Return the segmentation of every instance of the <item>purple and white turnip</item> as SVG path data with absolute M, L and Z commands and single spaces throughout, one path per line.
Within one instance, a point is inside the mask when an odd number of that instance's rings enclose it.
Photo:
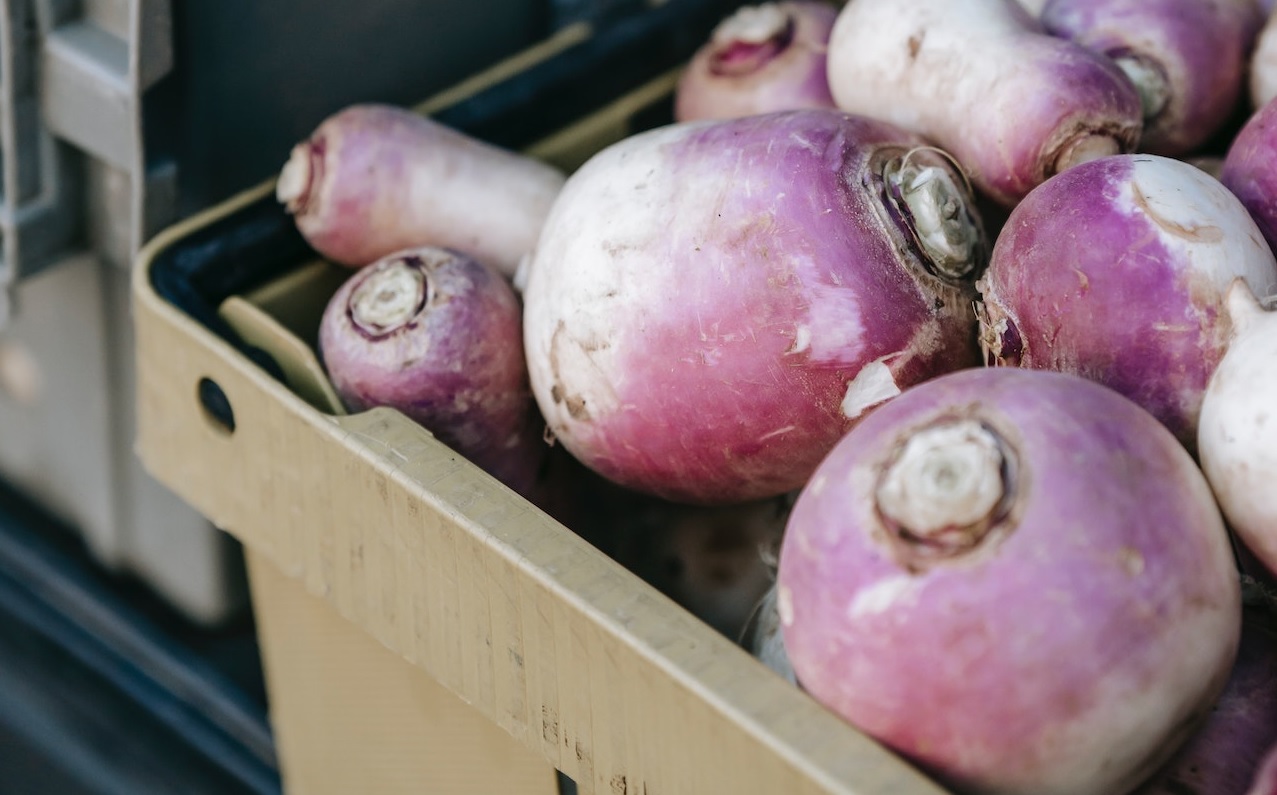
M 1128 792 L 1153 773 L 1207 716 L 1229 675 L 1238 648 L 1241 618 L 1240 583 L 1225 527 L 1204 478 L 1187 452 L 1151 415 L 1107 387 L 1067 374 L 1006 368 L 977 368 L 940 376 L 910 389 L 868 415 L 836 445 L 801 492 L 789 518 L 779 560 L 777 599 L 786 652 L 802 687 L 834 712 L 912 761 L 956 792 L 1043 795 Z
M 1173 156 L 1190 153 L 1210 139 L 1230 118 L 1244 94 L 1252 45 L 1263 20 L 1253 0 L 1049 0 L 1039 16 L 1048 33 L 1074 41 L 1114 60 L 1138 89 L 1142 100 L 1144 123 L 1138 151 Z
M 1101 382 L 1135 401 L 1164 423 L 1190 450 L 1195 447 L 1202 394 L 1227 347 L 1231 329 L 1224 300 L 1233 279 L 1240 277 L 1259 295 L 1277 291 L 1277 261 L 1244 207 L 1225 187 L 1200 169 L 1178 160 L 1152 155 L 1119 155 L 1082 164 L 1045 182 L 1015 208 L 997 240 L 989 266 L 980 283 L 982 337 L 992 363 L 1073 373 Z
M 1111 60 L 1072 42 L 1045 34 L 1040 22 L 1011 0 L 854 0 L 844 6 L 832 31 L 828 55 L 829 83 L 836 103 L 844 110 L 882 119 L 922 134 L 953 154 L 970 172 L 974 185 L 995 201 L 1011 207 L 1044 180 L 1075 165 L 1100 156 L 1133 151 L 1143 127 L 1141 100 L 1133 85 Z
M 782 0 L 741 7 L 713 29 L 710 40 L 696 52 L 679 78 L 675 94 L 674 118 L 679 121 L 726 118 L 787 110 L 835 107 L 828 85 L 826 54 L 829 36 L 838 13 L 836 7 L 823 0 Z
M 1277 247 L 1277 101 L 1271 101 L 1251 115 L 1234 137 L 1225 155 L 1219 179 L 1246 207 L 1271 247 Z
M 554 437 L 586 465 L 621 485 L 678 502 L 720 504 L 766 498 L 800 488 L 820 459 L 866 411 L 927 377 L 979 363 L 971 301 L 988 245 L 962 177 L 946 158 L 917 137 L 889 124 L 832 110 L 798 110 L 731 119 L 681 123 L 643 132 L 603 149 L 573 174 L 552 209 L 533 256 L 524 299 L 524 335 L 533 392 Z
M 438 439 L 524 496 L 531 494 L 546 455 L 541 423 L 531 396 L 523 353 L 520 305 L 512 287 L 499 273 L 469 256 L 437 247 L 420 247 L 389 255 L 355 272 L 331 298 L 322 317 L 318 340 L 322 360 L 336 391 L 348 409 L 358 412 L 376 406 L 393 407 L 432 432 Z
M 1246 284 L 1238 280 L 1228 292 L 1226 310 L 1232 333 L 1229 346 L 1214 372 L 1203 396 L 1197 442 L 1202 468 L 1225 516 L 1240 540 L 1271 573 L 1277 573 L 1277 451 L 1277 312 L 1266 311 Z M 1277 298 L 1277 287 L 1264 296 Z
M 453 249 L 474 257 L 512 279 L 522 257 L 533 247 L 545 216 L 566 178 L 559 170 L 541 161 L 488 144 L 409 110 L 382 104 L 357 104 L 344 109 L 324 120 L 308 139 L 295 146 L 277 181 L 276 196 L 292 215 L 300 232 L 321 255 L 339 264 L 358 268 L 402 249 L 427 245 Z

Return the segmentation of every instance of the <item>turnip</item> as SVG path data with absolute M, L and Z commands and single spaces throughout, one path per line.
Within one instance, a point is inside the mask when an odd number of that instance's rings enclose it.
M 1258 35 L 1250 61 L 1249 91 L 1252 107 L 1258 109 L 1270 103 L 1277 95 L 1277 14 L 1272 14 L 1270 7 L 1268 19 Z
M 1115 60 L 1139 90 L 1143 104 L 1144 126 L 1138 150 L 1171 156 L 1190 152 L 1204 143 L 1228 121 L 1243 95 L 1252 45 L 1261 23 L 1260 13 L 1253 0 L 1049 0 L 1039 17 L 1048 32 L 1069 39 Z
M 836 104 L 845 110 L 889 121 L 927 136 L 953 154 L 969 170 L 976 186 L 999 203 L 1011 206 L 1048 177 L 1095 157 L 1133 151 L 1142 129 L 1141 100 L 1132 83 L 1111 60 L 1072 42 L 1047 35 L 1039 22 L 1012 0 L 853 0 L 844 6 L 832 31 L 828 56 L 829 82 Z
M 1181 161 L 1153 155 L 1118 155 L 1080 165 L 1045 182 L 1015 208 L 997 241 L 988 270 L 980 283 L 983 339 L 992 363 L 1066 372 L 1097 380 L 1135 401 L 1167 425 L 1191 451 L 1195 448 L 1198 416 L 1206 384 L 1228 345 L 1230 326 L 1223 305 L 1231 281 L 1239 276 L 1263 295 L 1277 288 L 1277 261 L 1244 207 L 1223 185 L 1198 168 Z
M 1239 651 L 1227 684 L 1205 723 L 1156 775 L 1137 790 L 1135 795 L 1246 795 L 1267 750 L 1277 743 L 1277 628 L 1271 608 L 1266 601 L 1247 605 L 1244 610 Z
M 1234 335 L 1207 388 L 1202 401 L 1198 443 L 1202 467 L 1223 512 L 1238 537 L 1270 572 L 1277 572 L 1277 491 L 1273 488 L 1277 474 L 1277 313 L 1265 310 L 1244 283 L 1238 281 L 1228 293 L 1227 313 Z
M 1277 246 L 1277 102 L 1269 102 L 1249 118 L 1234 138 L 1226 154 L 1219 178 L 1228 189 L 1239 198 L 1251 215 L 1271 247 Z
M 563 183 L 564 175 L 550 165 L 481 141 L 403 108 L 376 103 L 350 106 L 325 120 L 308 139 L 295 146 L 277 181 L 276 196 L 293 216 L 300 232 L 319 253 L 334 262 L 358 268 L 401 249 L 427 245 L 454 249 L 477 258 L 512 279 L 520 260 L 534 245 L 545 215 Z
M 827 79 L 826 48 L 838 9 L 823 0 L 783 0 L 741 7 L 713 30 L 709 42 L 698 50 L 680 76 L 675 95 L 674 117 L 679 120 L 726 118 L 793 109 L 834 107 Z
M 801 687 L 832 710 L 958 792 L 1047 795 L 1127 793 L 1151 774 L 1206 716 L 1228 677 L 1241 634 L 1240 584 L 1226 530 L 1202 474 L 1182 446 L 1151 415 L 1107 387 L 1072 375 L 1005 368 L 979 368 L 944 375 L 910 389 L 872 412 L 833 449 L 801 492 L 786 526 L 776 588 L 785 647 Z
M 432 432 L 437 438 L 520 493 L 530 495 L 545 456 L 542 427 L 530 394 L 522 344 L 521 307 L 511 286 L 496 271 L 464 254 L 434 247 L 419 247 L 388 256 L 355 272 L 331 298 L 322 317 L 319 335 L 321 357 L 336 391 L 348 409 L 358 412 L 376 406 L 394 407 Z
M 866 411 L 926 377 L 980 363 L 972 307 L 974 281 L 985 262 L 986 239 L 961 177 L 945 156 L 893 125 L 825 108 L 668 125 L 632 136 L 600 151 L 573 174 L 551 211 L 533 257 L 525 297 L 525 343 L 533 391 L 554 437 L 593 470 L 627 487 L 677 502 L 719 504 L 767 498 L 800 488 L 822 456 Z

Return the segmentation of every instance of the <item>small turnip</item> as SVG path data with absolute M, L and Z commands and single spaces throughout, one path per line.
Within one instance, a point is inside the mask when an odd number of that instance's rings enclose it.
M 1230 283 L 1239 276 L 1262 295 L 1277 289 L 1277 261 L 1244 207 L 1225 187 L 1200 169 L 1178 160 L 1153 155 L 1119 155 L 1079 165 L 1039 186 L 1015 208 L 998 238 L 990 264 L 981 282 L 982 332 L 991 363 L 1074 373 L 1103 383 L 1138 403 L 1164 423 L 1192 451 L 1195 447 L 1203 391 L 1228 344 L 1231 327 L 1223 305 Z
M 1205 143 L 1228 121 L 1244 92 L 1251 50 L 1262 17 L 1253 0 L 1049 0 L 1039 17 L 1048 32 L 1071 40 L 1113 59 L 1138 88 L 1142 100 L 1144 123 L 1138 151 L 1173 156 L 1188 153 Z
M 1073 795 L 1129 792 L 1154 772 L 1206 717 L 1228 678 L 1238 647 L 1241 618 L 1240 584 L 1227 533 L 1206 481 L 1185 449 L 1147 412 L 1108 388 L 1074 375 L 1006 368 L 977 368 L 941 376 L 913 387 L 871 413 L 831 451 L 800 493 L 785 529 L 776 589 L 785 648 L 802 688 L 838 714 L 958 792 L 973 795 Z
M 823 0 L 785 0 L 741 7 L 713 30 L 709 42 L 697 51 L 681 75 L 676 88 L 674 113 L 677 121 L 724 118 L 807 108 L 834 108 L 834 103 L 828 87 L 826 52 L 837 9 Z
M 500 274 L 471 257 L 437 247 L 420 247 L 391 254 L 355 272 L 332 296 L 322 317 L 319 333 L 320 354 L 334 387 L 348 410 L 361 411 L 376 406 L 394 407 L 432 432 L 440 440 L 520 493 L 531 494 L 547 449 L 541 437 L 543 425 L 530 394 L 522 344 L 521 308 L 512 287 Z
M 1237 133 L 1226 152 L 1219 179 L 1246 207 L 1271 247 L 1277 246 L 1277 101 L 1271 101 L 1251 116 Z
M 1270 572 L 1277 573 L 1277 491 L 1272 487 L 1277 481 L 1277 313 L 1265 310 L 1245 283 L 1238 280 L 1228 293 L 1227 314 L 1234 333 L 1229 346 L 1214 372 L 1203 397 L 1197 440 L 1202 468 L 1225 516 L 1240 540 Z
M 677 502 L 719 504 L 763 499 L 798 489 L 827 450 L 869 409 L 934 374 L 978 364 L 972 286 L 985 261 L 985 236 L 959 171 L 921 139 L 886 123 L 831 110 L 812 109 L 670 125 L 633 136 L 602 150 L 571 176 L 548 218 L 532 259 L 524 300 L 525 343 L 532 388 L 554 437 L 586 465 L 620 485 Z
M 308 139 L 295 146 L 277 181 L 276 196 L 292 215 L 300 232 L 320 254 L 336 263 L 358 268 L 402 249 L 426 245 L 453 249 L 477 258 L 512 280 L 521 258 L 532 248 L 546 212 L 562 186 L 565 175 L 545 163 L 489 144 L 403 108 L 378 103 L 349 106 L 325 120 Z
M 1143 114 L 1139 95 L 1129 79 L 1108 59 L 1072 42 L 1045 34 L 1040 22 L 1012 0 L 854 0 L 844 6 L 832 31 L 828 56 L 829 82 L 836 104 L 844 110 L 883 119 L 926 136 L 951 153 L 970 171 L 974 185 L 997 202 L 1011 207 L 1046 178 L 1095 157 L 1132 151 L 1141 135 Z

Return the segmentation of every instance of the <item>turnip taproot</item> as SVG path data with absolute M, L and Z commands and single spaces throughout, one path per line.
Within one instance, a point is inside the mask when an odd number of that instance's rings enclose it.
M 1229 120 L 1244 92 L 1252 45 L 1262 21 L 1254 0 L 1049 0 L 1039 17 L 1048 32 L 1071 40 L 1115 60 L 1139 90 L 1143 104 L 1144 124 L 1138 151 L 1174 156 L 1190 152 L 1204 143 Z
M 1268 103 L 1253 114 L 1236 134 L 1227 150 L 1219 179 L 1246 207 L 1271 247 L 1277 247 L 1277 100 Z
M 674 117 L 679 121 L 725 118 L 804 108 L 834 108 L 827 80 L 826 49 L 838 9 L 823 0 L 783 0 L 741 7 L 715 28 L 708 43 L 698 50 L 680 76 L 675 95 Z
M 390 255 L 355 272 L 330 299 L 321 321 L 318 346 L 330 379 L 347 408 L 358 411 L 377 406 L 395 407 L 462 455 L 524 495 L 530 494 L 544 460 L 543 426 L 530 393 L 522 345 L 521 308 L 512 287 L 494 269 L 460 253 L 434 247 L 420 247 Z
M 1080 165 L 1045 182 L 1014 209 L 996 243 L 990 265 L 981 282 L 982 335 L 992 363 L 1067 372 L 1099 381 L 1137 402 L 1168 426 L 1190 450 L 1195 449 L 1198 416 L 1206 384 L 1228 345 L 1230 327 L 1223 303 L 1230 284 L 1238 275 L 1262 295 L 1277 289 L 1277 262 L 1255 224 L 1237 198 L 1204 171 L 1182 161 L 1153 155 L 1118 155 Z
M 1277 573 L 1277 441 L 1277 312 L 1265 311 L 1247 285 L 1239 280 L 1228 293 L 1227 314 L 1234 334 L 1203 395 L 1197 441 L 1203 470 L 1225 515 L 1237 536 L 1271 573 Z
M 778 612 L 776 587 L 773 583 L 758 602 L 746 625 L 741 638 L 741 645 L 761 662 L 790 683 L 797 685 L 797 679 L 785 651 L 780 617 Z
M 554 437 L 591 468 L 622 485 L 678 502 L 720 504 L 760 499 L 799 489 L 823 454 L 871 407 L 936 373 L 978 364 L 972 285 L 986 261 L 987 242 L 964 182 L 947 158 L 893 125 L 832 110 L 813 109 L 671 125 L 631 136 L 599 152 L 571 176 L 547 220 L 533 257 L 524 298 L 525 342 L 533 391 Z
M 786 526 L 776 585 L 785 647 L 801 686 L 832 710 L 964 794 L 1091 795 L 1128 792 L 1151 774 L 1206 716 L 1226 681 L 1238 647 L 1241 617 L 1240 584 L 1226 530 L 1205 480 L 1184 448 L 1147 412 L 1106 387 L 1074 375 L 1004 368 L 979 368 L 944 375 L 910 389 L 871 413 L 839 442 L 802 489 Z
M 475 257 L 512 279 L 521 258 L 532 248 L 544 217 L 566 178 L 559 170 L 537 160 L 496 147 L 403 108 L 378 103 L 350 106 L 325 120 L 308 139 L 295 146 L 277 181 L 276 196 L 293 216 L 301 233 L 320 254 L 336 263 L 358 268 L 401 249 L 427 245 L 450 248 Z
M 1009 207 L 1051 175 L 1094 157 L 1133 151 L 1142 130 L 1141 100 L 1133 85 L 1111 60 L 1072 42 L 1045 34 L 1041 24 L 1012 0 L 853 0 L 844 6 L 832 31 L 828 56 L 829 82 L 836 103 L 844 110 L 886 120 L 929 137 L 954 155 L 970 172 L 976 186 L 995 200 Z

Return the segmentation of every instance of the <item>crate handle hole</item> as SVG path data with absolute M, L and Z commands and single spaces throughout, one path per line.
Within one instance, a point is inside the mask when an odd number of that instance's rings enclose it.
M 197 394 L 206 419 L 214 428 L 227 435 L 233 434 L 236 426 L 233 409 L 223 389 L 214 381 L 207 377 L 202 377 L 199 381 L 197 387 Z

